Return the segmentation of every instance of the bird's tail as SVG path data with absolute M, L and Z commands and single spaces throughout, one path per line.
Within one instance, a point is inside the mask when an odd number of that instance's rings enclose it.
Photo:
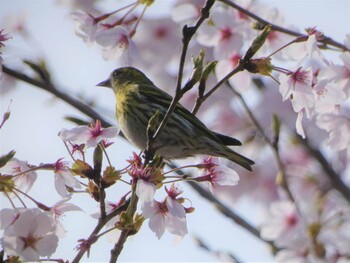
M 226 151 L 224 153 L 222 152 L 217 156 L 223 157 L 232 161 L 233 162 L 234 162 L 241 166 L 250 171 L 252 171 L 252 165 L 256 164 L 255 163 L 255 162 L 248 158 L 226 147 Z

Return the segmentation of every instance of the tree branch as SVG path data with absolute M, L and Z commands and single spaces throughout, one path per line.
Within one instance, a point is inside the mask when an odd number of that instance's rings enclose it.
M 255 14 L 244 8 L 229 0 L 217 0 L 235 9 L 253 19 L 262 25 L 262 27 L 266 26 L 267 25 L 271 25 L 271 29 L 282 33 L 297 37 L 306 36 L 308 36 L 307 35 L 279 26 L 268 21 Z M 338 42 L 333 40 L 332 38 L 325 36 L 323 36 L 325 37 L 321 40 L 319 42 L 336 47 L 344 51 L 350 51 L 350 49 L 348 48 L 344 45 Z
M 114 247 L 111 251 L 110 263 L 114 263 L 118 261 L 117 260 L 123 248 L 124 244 L 126 241 L 129 235 L 129 230 L 122 230 L 122 231 L 117 243 L 116 243 Z
M 273 242 L 266 240 L 265 239 L 261 237 L 260 232 L 259 230 L 249 223 L 244 219 L 229 208 L 226 206 L 210 193 L 199 185 L 198 183 L 190 181 L 186 182 L 199 194 L 205 199 L 213 204 L 217 210 L 230 219 L 257 238 L 271 246 L 271 247 L 274 251 L 278 251 L 279 249 L 275 246 Z
M 127 200 L 126 202 L 114 210 L 104 218 L 100 218 L 97 225 L 89 236 L 87 240 L 88 242 L 91 241 L 96 242 L 98 238 L 97 235 L 109 220 L 121 213 L 121 212 L 126 210 L 129 205 L 130 201 L 131 200 Z M 72 263 L 79 263 L 84 254 L 90 249 L 90 246 L 84 246 L 80 247 L 79 251 L 75 257 L 72 261 Z
M 298 135 L 296 136 L 300 144 L 304 146 L 307 150 L 319 163 L 323 169 L 325 173 L 325 174 L 331 182 L 333 187 L 342 194 L 345 200 L 349 203 L 350 203 L 350 188 L 343 181 L 340 176 L 332 167 L 326 159 L 320 150 L 313 148 L 307 139 L 303 139 L 299 136 Z
M 67 103 L 77 109 L 81 112 L 95 120 L 97 119 L 100 120 L 103 127 L 108 127 L 113 125 L 108 122 L 100 115 L 88 105 L 85 103 L 72 97 L 66 93 L 59 90 L 51 83 L 46 83 L 42 81 L 37 80 L 26 75 L 22 73 L 11 69 L 4 65 L 2 67 L 4 73 L 8 75 L 32 85 L 49 92 Z

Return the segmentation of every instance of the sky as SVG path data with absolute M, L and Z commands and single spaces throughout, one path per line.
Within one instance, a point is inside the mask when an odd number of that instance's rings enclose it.
M 111 71 L 118 66 L 115 62 L 103 60 L 97 48 L 88 48 L 74 33 L 74 22 L 69 18 L 70 9 L 57 5 L 55 1 L 34 0 L 30 1 L 18 0 L 4 1 L 0 2 L 0 29 L 5 27 L 8 15 L 25 16 L 31 39 L 13 38 L 3 52 L 5 64 L 11 68 L 20 68 L 20 60 L 24 58 L 29 59 L 45 58 L 53 80 L 60 89 L 77 98 L 87 101 L 94 101 L 97 110 L 113 123 L 116 123 L 113 116 L 114 106 L 114 99 L 109 90 L 95 87 L 96 83 L 106 79 Z M 145 224 L 137 235 L 128 240 L 120 257 L 120 261 L 187 261 L 196 262 L 212 261 L 216 258 L 197 247 L 192 237 L 199 236 L 213 248 L 230 251 L 246 262 L 266 262 L 271 260 L 268 247 L 221 215 L 215 209 L 183 184 L 183 189 L 197 211 L 187 217 L 190 234 L 180 242 L 176 241 L 172 235 L 167 234 L 159 241 Z M 68 158 L 67 151 L 57 135 L 62 128 L 70 128 L 75 126 L 64 120 L 63 116 L 75 116 L 85 118 L 81 113 L 46 92 L 18 81 L 17 87 L 10 87 L 10 91 L 4 94 L 0 93 L 1 116 L 7 110 L 10 103 L 11 118 L 0 131 L 0 155 L 13 149 L 17 152 L 16 157 L 21 160 L 26 160 L 33 164 L 45 162 L 52 163 L 62 157 Z M 267 0 L 264 2 L 279 9 L 285 16 L 285 20 L 299 28 L 318 26 L 326 34 L 341 42 L 350 30 L 350 2 L 346 0 L 281 0 L 277 1 Z M 77 239 L 87 237 L 96 221 L 89 216 L 97 209 L 97 203 L 93 203 L 85 196 L 75 196 L 72 202 L 81 204 L 85 212 L 73 212 L 65 216 L 63 222 L 68 232 L 54 256 L 58 257 L 64 255 L 64 259 L 71 259 L 76 252 L 74 248 Z M 48 172 L 39 172 L 39 184 L 35 186 L 32 192 L 35 197 L 42 200 L 44 198 L 46 204 L 51 205 L 59 200 L 59 196 L 53 192 L 53 174 Z M 117 139 L 111 151 L 114 160 L 118 160 L 118 166 L 123 167 L 132 150 L 137 150 L 122 139 Z M 103 239 L 93 247 L 88 262 L 106 261 L 109 257 L 110 243 Z M 259 209 L 248 203 L 240 202 L 231 206 L 250 221 L 261 216 Z M 169 1 L 158 0 L 150 11 L 153 16 L 169 9 Z M 9 207 L 9 203 L 1 195 L 0 208 Z M 118 5 L 118 1 L 113 2 Z

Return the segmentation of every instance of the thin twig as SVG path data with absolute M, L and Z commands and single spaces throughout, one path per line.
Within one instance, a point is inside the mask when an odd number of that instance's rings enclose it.
M 268 21 L 255 14 L 244 8 L 229 0 L 217 0 L 233 8 L 246 15 L 250 17 L 262 25 L 262 27 L 266 26 L 267 25 L 271 25 L 271 30 L 276 31 L 296 37 L 307 36 L 306 34 L 302 34 L 298 32 L 279 26 Z M 323 36 L 325 37 L 321 40 L 319 42 L 336 47 L 344 51 L 350 51 L 350 49 L 344 45 L 338 42 L 333 40 L 332 38 L 325 36 Z
M 122 231 L 119 238 L 117 243 L 116 243 L 114 247 L 111 251 L 110 263 L 114 263 L 118 261 L 117 260 L 120 254 L 129 235 L 129 230 L 122 230 Z
M 333 187 L 342 194 L 345 200 L 349 203 L 350 203 L 350 189 L 344 182 L 341 178 L 340 176 L 332 167 L 321 152 L 321 151 L 313 147 L 307 139 L 303 139 L 303 138 L 297 135 L 298 142 L 306 148 L 309 153 L 310 154 L 317 160 L 322 167 L 325 173 L 325 174 L 331 182 Z
M 192 38 L 198 29 L 201 25 L 209 16 L 211 8 L 215 2 L 215 0 L 207 0 L 204 6 L 201 10 L 201 15 L 194 26 L 190 27 L 189 28 L 186 24 L 183 28 L 183 45 L 179 65 L 177 82 L 176 87 L 176 91 L 171 103 L 165 115 L 160 123 L 151 140 L 148 145 L 152 146 L 152 142 L 154 142 L 159 135 L 161 131 L 165 126 L 170 117 L 170 116 L 175 109 L 178 102 L 184 94 L 181 89 L 183 73 L 186 57 L 188 46 Z M 152 149 L 147 149 L 147 151 L 152 153 Z
M 218 210 L 224 215 L 232 220 L 238 225 L 262 241 L 268 244 L 272 247 L 274 251 L 277 251 L 278 249 L 274 244 L 273 242 L 266 240 L 260 236 L 260 231 L 244 219 L 229 208 L 226 206 L 210 193 L 199 185 L 198 183 L 190 181 L 186 182 L 198 193 L 205 199 L 213 204 L 217 210 Z
M 276 143 L 275 145 L 265 133 L 264 130 L 261 125 L 255 117 L 254 115 L 247 104 L 242 96 L 233 86 L 228 83 L 227 84 L 231 89 L 232 91 L 238 98 L 242 104 L 250 119 L 253 123 L 256 128 L 262 136 L 266 143 L 270 146 L 273 151 L 275 158 L 276 159 L 281 178 L 279 178 L 280 182 L 280 184 L 282 187 L 286 192 L 289 199 L 294 202 L 295 201 L 293 196 L 291 192 L 286 178 L 286 174 L 284 165 L 280 157 L 278 147 Z
M 97 119 L 100 120 L 103 127 L 108 127 L 113 125 L 102 118 L 94 109 L 88 105 L 72 97 L 66 93 L 59 90 L 53 85 L 46 83 L 42 81 L 39 81 L 24 74 L 20 72 L 11 69 L 4 65 L 2 65 L 3 72 L 8 75 L 32 85 L 47 91 L 66 102 L 86 115 L 90 117 L 95 120 Z
M 121 212 L 126 210 L 129 204 L 130 200 L 127 200 L 126 202 L 114 210 L 104 218 L 102 219 L 100 218 L 96 226 L 89 236 L 87 240 L 94 240 L 94 238 L 96 243 L 96 237 L 98 240 L 99 236 L 97 236 L 97 235 L 109 220 L 110 220 L 121 213 Z M 79 263 L 84 254 L 89 250 L 89 246 L 84 246 L 80 247 L 79 251 L 75 257 L 72 261 L 72 263 Z

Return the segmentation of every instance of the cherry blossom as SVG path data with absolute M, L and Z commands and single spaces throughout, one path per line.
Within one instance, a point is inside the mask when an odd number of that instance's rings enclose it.
M 179 26 L 170 20 L 166 19 L 158 18 L 160 19 L 145 20 L 137 27 L 137 32 L 133 38 L 133 40 L 138 49 L 143 51 L 141 56 L 142 62 L 148 63 L 152 61 L 151 65 L 159 65 L 167 63 L 173 59 L 173 58 L 180 50 L 181 39 L 179 38 L 179 34 L 180 30 Z
M 13 180 L 15 184 L 15 187 L 25 192 L 28 192 L 32 187 L 37 178 L 37 174 L 35 171 L 31 171 L 31 169 L 27 162 L 18 160 L 17 158 L 12 158 L 11 160 L 7 162 L 5 166 L 0 168 L 0 172 L 6 174 L 13 175 Z
M 76 28 L 75 32 L 77 36 L 83 39 L 88 45 L 92 45 L 94 41 L 96 34 L 98 26 L 99 19 L 94 17 L 90 14 L 80 11 L 76 11 L 71 14 L 71 15 L 76 22 Z
M 219 190 L 221 186 L 232 186 L 237 184 L 239 180 L 239 176 L 237 172 L 235 170 L 231 169 L 224 165 L 219 165 L 218 160 L 220 160 L 216 157 L 209 157 L 209 158 L 203 160 L 204 171 L 204 175 L 196 178 L 196 181 L 200 182 L 202 181 L 206 181 L 209 183 L 209 187 L 210 191 L 214 194 L 219 187 Z
M 21 209 L 14 209 L 4 208 L 0 210 L 0 229 L 5 229 L 14 223 L 18 218 L 20 214 Z
M 83 211 L 80 207 L 76 205 L 71 203 L 66 203 L 71 199 L 71 195 L 66 195 L 66 196 L 56 203 L 50 208 L 50 211 L 53 217 L 55 224 L 56 230 L 55 232 L 58 237 L 64 237 L 66 231 L 63 225 L 60 220 L 64 215 L 64 213 L 72 211 Z
M 81 188 L 81 186 L 79 182 L 73 175 L 70 171 L 66 162 L 63 162 L 61 158 L 55 163 L 54 167 L 55 179 L 55 186 L 56 190 L 61 196 L 65 196 L 68 195 L 68 190 L 67 192 L 66 186 L 73 188 Z
M 341 54 L 340 53 L 340 58 L 344 64 L 340 65 L 331 65 L 328 69 L 328 73 L 325 77 L 330 80 L 332 80 L 339 86 L 343 89 L 346 94 L 347 98 L 349 98 L 350 94 L 350 52 L 345 52 Z
M 156 190 L 156 186 L 151 182 L 141 179 L 140 178 L 137 182 L 136 187 L 136 194 L 139 198 L 142 203 L 145 202 L 150 202 L 152 201 Z
M 311 109 L 314 105 L 314 95 L 312 87 L 312 81 L 313 77 L 312 72 L 310 68 L 303 70 L 302 68 L 298 68 L 296 71 L 288 75 L 280 74 L 280 91 L 284 100 L 289 99 L 292 95 L 292 104 L 295 112 L 299 112 L 303 109 Z
M 321 114 L 317 116 L 316 121 L 317 125 L 321 128 L 327 131 L 329 135 L 327 142 L 333 150 L 338 151 L 347 149 L 350 144 L 350 119 L 346 115 L 331 113 L 324 113 L 326 114 Z
M 136 46 L 131 38 L 131 34 L 125 27 L 121 26 L 117 26 L 113 28 L 106 28 L 99 31 L 95 38 L 96 42 L 103 47 L 104 54 L 103 57 L 107 60 L 120 60 L 126 64 L 130 64 L 138 55 L 138 51 Z
M 218 79 L 219 80 L 223 78 L 229 73 L 237 66 L 239 61 L 242 57 L 242 55 L 238 53 L 236 52 L 238 51 L 233 51 L 233 52 L 223 59 L 219 60 L 216 66 L 215 71 L 216 75 Z M 232 77 L 229 79 L 229 83 L 234 87 L 240 92 L 244 93 L 249 89 L 252 87 L 252 74 L 247 71 L 243 71 L 236 74 Z
M 227 10 L 215 9 L 212 14 L 210 22 L 205 23 L 202 27 L 199 28 L 198 33 L 197 41 L 202 45 L 214 48 L 214 58 L 219 59 L 224 59 L 226 58 L 235 51 L 239 51 L 242 46 L 243 42 L 243 38 L 240 32 L 241 31 L 236 21 L 233 13 Z
M 78 144 L 85 144 L 86 147 L 96 147 L 101 141 L 115 137 L 119 132 L 119 128 L 117 127 L 101 128 L 101 122 L 97 120 L 95 124 L 90 126 L 80 126 L 73 128 L 69 130 L 63 128 L 60 132 L 59 135 L 62 140 L 66 142 L 72 142 Z
M 295 60 L 301 63 L 309 59 L 314 59 L 319 60 L 323 62 L 326 62 L 326 60 L 322 54 L 318 46 L 318 41 L 323 39 L 323 34 L 315 29 L 316 28 L 313 28 L 308 31 L 308 35 L 306 41 L 303 41 L 298 43 L 294 43 L 283 50 L 283 58 L 289 60 Z
M 147 202 L 142 203 L 142 213 L 144 217 L 149 219 L 149 225 L 150 229 L 154 232 L 159 240 L 164 233 L 166 228 L 170 233 L 180 236 L 184 236 L 188 233 L 186 223 L 186 218 L 182 217 L 174 216 L 174 214 L 178 214 L 178 209 L 173 206 L 168 207 L 166 199 L 162 202 L 155 201 Z
M 200 10 L 205 2 L 204 0 L 178 0 L 176 4 L 172 10 L 171 15 L 172 19 L 177 23 L 184 24 L 193 24 L 200 15 Z
M 300 216 L 297 212 L 294 204 L 289 201 L 276 201 L 271 203 L 269 213 L 266 217 L 261 226 L 261 236 L 268 240 L 272 240 L 280 245 L 284 245 L 294 239 L 300 234 L 301 228 L 301 220 Z
M 38 261 L 40 257 L 48 257 L 54 253 L 58 244 L 58 238 L 55 233 L 55 226 L 53 218 L 46 213 L 36 208 L 32 209 L 28 209 L 22 212 L 14 223 L 5 230 L 4 235 L 1 239 L 1 243 L 7 254 L 10 255 L 19 256 L 24 261 Z
M 184 192 L 174 185 L 176 184 L 172 184 L 169 190 L 166 188 L 165 187 L 168 196 L 166 198 L 166 204 L 169 211 L 173 216 L 182 218 L 186 216 L 186 212 L 184 207 L 177 201 L 177 197 Z

